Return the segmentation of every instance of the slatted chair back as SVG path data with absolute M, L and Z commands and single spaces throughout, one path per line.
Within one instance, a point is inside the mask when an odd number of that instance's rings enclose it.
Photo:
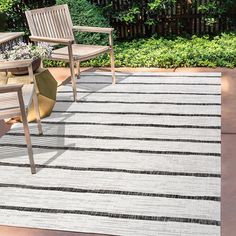
M 67 5 L 58 5 L 60 6 L 56 6 L 27 11 L 25 12 L 27 19 L 30 31 L 32 36 L 46 37 L 51 38 L 55 38 L 62 39 L 60 38 L 69 39 L 73 39 L 74 41 L 73 29 L 72 31 L 73 26 L 69 10 Z

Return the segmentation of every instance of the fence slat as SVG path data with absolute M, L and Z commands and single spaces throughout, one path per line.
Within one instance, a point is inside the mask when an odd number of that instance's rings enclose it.
M 208 26 L 203 14 L 198 11 L 198 7 L 203 4 L 209 3 L 211 0 L 196 0 L 194 5 L 189 5 L 191 1 L 177 1 L 173 6 L 168 9 L 163 10 L 152 15 L 153 19 L 157 20 L 157 23 L 152 26 L 150 26 L 144 23 L 148 17 L 146 9 L 148 0 L 140 0 L 140 5 L 143 6 L 140 15 L 142 19 L 138 19 L 136 23 L 126 23 L 119 20 L 110 19 L 113 26 L 117 30 L 118 38 L 121 39 L 129 39 L 143 37 L 148 37 L 155 33 L 162 36 L 190 34 L 191 35 L 198 34 L 196 35 L 207 34 L 214 35 L 224 31 L 234 29 L 230 24 L 229 19 L 234 17 L 235 19 L 236 15 L 234 14 L 227 14 L 216 17 L 216 23 L 212 26 Z M 116 12 L 121 12 L 128 9 L 132 4 L 132 0 L 111 0 L 112 5 Z M 98 6 L 102 7 L 106 6 L 106 1 L 96 0 L 90 0 L 90 2 Z M 222 0 L 217 0 L 220 4 L 224 4 Z

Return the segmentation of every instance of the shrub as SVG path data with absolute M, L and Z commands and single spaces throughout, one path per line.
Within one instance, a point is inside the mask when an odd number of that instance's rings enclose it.
M 164 68 L 187 67 L 227 67 L 231 68 L 236 67 L 236 34 L 232 33 L 227 34 L 223 34 L 212 39 L 207 36 L 201 37 L 194 36 L 190 39 L 179 37 L 173 39 L 157 38 L 134 40 L 130 42 L 122 42 L 115 45 L 115 62 L 117 67 L 160 67 Z M 110 65 L 109 57 L 105 55 L 98 58 L 83 63 L 82 66 L 90 66 L 97 67 Z
M 73 23 L 74 25 L 78 25 L 82 26 L 84 25 L 88 26 L 105 27 L 110 27 L 108 23 L 108 21 L 102 14 L 102 10 L 97 7 L 86 0 L 57 0 L 57 5 L 64 4 L 68 4 Z M 83 44 L 102 44 L 104 45 L 108 43 L 108 37 L 106 34 L 92 33 L 78 33 L 78 31 L 75 35 L 77 42 Z
M 4 30 L 7 28 L 7 24 L 6 20 L 7 22 L 6 14 L 1 12 L 0 13 L 0 23 L 1 21 L 0 28 L 0 32 L 6 31 Z
M 177 37 L 173 39 L 161 38 L 155 38 L 134 40 L 129 42 L 118 42 L 115 46 L 115 61 L 116 67 L 156 67 L 165 68 L 188 67 L 227 67 L 231 68 L 236 67 L 236 34 L 232 33 L 227 34 L 223 34 L 212 39 L 207 36 L 199 37 L 194 36 L 190 38 Z M 89 67 L 110 67 L 110 60 L 108 55 L 104 55 L 81 64 L 82 66 Z M 46 63 L 45 66 L 53 66 L 53 64 Z M 59 64 L 58 65 L 63 66 L 66 64 Z
M 51 6 L 55 4 L 55 0 L 0 0 L 0 15 L 2 15 L 6 16 L 6 27 L 3 28 L 2 24 L 1 27 L 3 32 L 4 30 L 11 31 L 21 31 L 28 32 L 28 29 L 26 21 L 25 13 L 24 13 L 26 10 L 40 8 L 48 6 Z

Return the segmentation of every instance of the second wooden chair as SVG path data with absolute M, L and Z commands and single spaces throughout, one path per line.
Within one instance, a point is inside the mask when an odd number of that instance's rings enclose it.
M 30 39 L 36 42 L 45 42 L 53 44 L 58 44 L 66 46 L 59 49 L 54 50 L 50 58 L 50 59 L 55 60 L 65 61 L 70 63 L 70 69 L 73 92 L 74 102 L 77 98 L 77 92 L 74 68 L 77 64 L 77 72 L 79 77 L 80 71 L 80 62 L 93 58 L 105 53 L 110 53 L 111 60 L 112 82 L 115 85 L 115 68 L 114 57 L 112 32 L 115 29 L 111 28 L 89 27 L 85 26 L 73 26 L 69 10 L 67 5 L 60 5 L 51 7 L 33 10 L 25 12 L 31 34 Z M 109 46 L 76 44 L 74 35 L 73 31 L 85 32 L 89 32 L 104 33 L 109 35 Z

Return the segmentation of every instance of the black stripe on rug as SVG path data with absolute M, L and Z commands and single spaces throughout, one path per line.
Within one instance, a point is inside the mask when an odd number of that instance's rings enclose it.
M 188 125 L 173 125 L 155 124 L 137 124 L 119 123 L 108 123 L 90 122 L 74 122 L 56 121 L 43 121 L 40 123 L 47 124 L 54 124 L 59 125 L 57 124 L 74 125 L 90 125 L 109 126 L 117 126 L 136 127 L 150 127 L 169 128 L 182 128 L 199 129 L 221 129 L 221 126 L 206 126 Z
M 170 151 L 163 151 L 145 150 L 125 149 L 121 149 L 99 148 L 84 148 L 80 147 L 64 146 L 48 146 L 36 145 L 32 145 L 34 149 L 35 148 L 39 148 L 53 150 L 67 150 L 78 151 L 82 151 L 109 152 L 119 152 L 138 153 L 154 154 L 173 155 L 185 155 L 190 156 L 188 155 L 199 156 L 212 156 L 219 157 L 222 155 L 219 153 L 208 153 L 194 152 L 190 152 Z M 12 147 L 25 148 L 28 147 L 24 144 L 1 143 L 0 143 L 0 147 Z
M 161 171 L 149 170 L 151 171 L 143 170 L 131 170 L 127 169 L 107 168 L 101 168 L 81 167 L 66 166 L 56 165 L 50 165 L 36 164 L 37 169 L 38 168 L 55 169 L 71 170 L 76 171 L 82 171 L 101 172 L 111 172 L 122 173 L 135 174 L 154 175 L 161 175 L 178 176 L 195 177 L 220 178 L 221 176 L 220 174 L 206 173 L 195 173 L 179 172 Z M 0 166 L 6 166 L 21 167 L 26 168 L 30 167 L 30 164 L 13 163 L 1 162 L 0 161 Z
M 221 96 L 221 94 L 219 93 L 196 93 L 174 92 L 126 92 L 108 91 L 97 91 L 91 90 L 93 91 L 78 91 L 78 93 L 88 93 L 105 94 L 143 94 L 156 95 L 161 94 L 165 95 L 169 94 L 176 95 L 198 95 L 215 96 Z M 64 91 L 60 90 L 56 93 L 71 93 L 71 91 Z
M 104 114 L 121 115 L 138 115 L 155 116 L 168 116 L 185 117 L 221 117 L 221 115 L 215 114 L 192 114 L 174 113 L 157 113 L 139 112 L 114 112 L 96 111 L 63 111 L 55 110 L 51 113 L 56 113 L 81 114 Z
M 219 71 L 219 75 L 211 74 L 208 73 L 206 74 L 201 75 L 201 73 L 187 74 L 176 74 L 176 72 L 172 73 L 164 74 L 160 74 L 157 72 L 148 72 L 146 73 L 135 73 L 127 74 L 125 73 L 121 74 L 117 74 L 116 72 L 116 77 L 121 77 L 124 79 L 135 77 L 149 77 L 160 78 L 158 77 L 165 78 L 187 78 L 211 78 L 209 79 L 215 78 L 219 80 L 220 80 L 222 72 L 221 74 Z M 100 74 L 94 73 L 88 73 L 90 74 L 83 73 L 79 76 L 84 77 L 92 77 L 96 76 L 109 77 L 111 78 L 112 75 L 108 73 L 106 74 L 105 74 L 101 72 Z M 79 78 L 78 80 L 80 80 Z M 141 81 L 141 78 L 140 79 Z
M 123 83 L 117 82 L 116 85 L 190 85 L 190 86 L 194 85 L 211 86 L 219 86 L 222 84 L 218 83 L 193 83 L 195 82 L 191 83 L 173 83 L 169 82 L 171 83 L 159 82 L 154 83 L 152 82 L 131 82 Z M 111 85 L 111 83 L 109 82 L 75 82 L 79 85 L 80 84 L 98 84 Z
M 138 192 L 132 191 L 111 190 L 97 189 L 86 189 L 67 187 L 62 187 L 42 186 L 28 185 L 14 184 L 10 184 L 0 183 L 0 187 L 5 188 L 13 188 L 28 189 L 35 190 L 52 191 L 80 193 L 86 193 L 112 195 L 122 195 L 135 196 L 150 197 L 154 197 L 179 199 L 194 200 L 213 201 L 220 202 L 222 198 L 215 196 L 193 196 L 169 194 L 155 193 Z
M 219 144 L 222 142 L 220 141 L 208 140 L 204 140 L 186 139 L 170 139 L 152 138 L 138 138 L 124 137 L 106 136 L 96 136 L 82 135 L 78 135 L 60 134 L 45 134 L 44 132 L 43 137 L 48 137 L 71 138 L 92 139 L 111 140 L 123 140 L 150 141 L 170 142 L 178 142 L 197 143 L 206 143 Z M 4 135 L 11 136 L 24 136 L 24 133 L 9 132 L 11 133 L 7 133 Z M 31 134 L 31 136 L 36 137 L 43 136 L 41 135 L 35 134 Z
M 74 210 L 56 209 L 44 208 L 28 207 L 12 206 L 0 205 L 0 209 L 9 210 L 21 211 L 26 212 L 48 213 L 55 214 L 67 214 L 84 215 L 100 217 L 116 218 L 121 219 L 137 220 L 152 221 L 170 222 L 187 223 L 195 224 L 208 225 L 220 226 L 220 221 L 214 220 L 203 219 L 187 218 L 174 217 L 158 216 L 136 215 L 124 214 L 105 212 L 86 211 L 84 210 Z
M 168 102 L 139 102 L 121 101 L 91 101 L 81 100 L 77 100 L 77 102 L 81 103 L 85 103 L 106 104 L 112 104 L 110 103 L 117 104 L 136 104 L 157 105 L 178 105 L 183 106 L 187 105 L 192 106 L 221 106 L 221 104 L 219 103 L 186 103 Z M 70 100 L 57 100 L 57 102 L 70 103 L 74 103 Z

